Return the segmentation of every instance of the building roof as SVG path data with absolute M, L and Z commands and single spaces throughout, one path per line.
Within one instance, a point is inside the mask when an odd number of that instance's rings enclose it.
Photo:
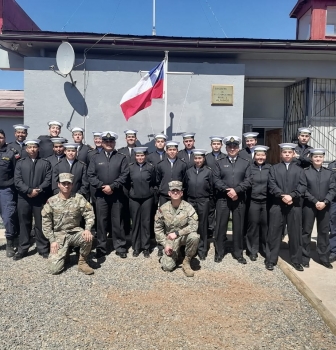
M 291 17 L 289 18 L 297 18 L 297 17 L 301 10 L 305 5 L 305 4 L 309 2 L 309 0 L 298 0 L 296 4 L 292 10 L 289 16 Z
M 3 111 L 7 110 L 8 111 L 23 111 L 24 107 L 24 91 L 20 90 L 0 90 L 0 110 Z

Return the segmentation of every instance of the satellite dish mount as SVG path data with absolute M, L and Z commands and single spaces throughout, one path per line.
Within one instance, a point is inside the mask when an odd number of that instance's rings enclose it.
M 61 73 L 61 74 L 56 71 L 55 71 L 54 66 L 49 67 L 54 71 L 54 72 L 60 75 L 65 78 L 69 75 L 71 80 L 72 86 L 76 86 L 76 81 L 74 81 L 72 76 L 71 73 L 73 69 L 75 62 L 75 54 L 74 50 L 72 46 L 69 42 L 63 42 L 58 48 L 56 56 L 56 61 L 58 69 Z

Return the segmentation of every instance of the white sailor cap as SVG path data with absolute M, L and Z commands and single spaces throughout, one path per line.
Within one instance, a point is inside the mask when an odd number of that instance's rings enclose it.
M 188 138 L 194 138 L 194 137 L 196 133 L 192 132 L 186 132 L 182 134 L 183 139 Z
M 63 127 L 63 123 L 58 121 L 50 121 L 46 124 L 48 124 L 48 126 L 57 125 L 55 126 Z
M 92 136 L 97 137 L 102 137 L 102 132 L 99 132 L 95 131 L 91 133 L 94 135 Z
M 240 138 L 237 136 L 228 136 L 224 138 L 223 142 L 227 145 L 232 143 L 235 144 L 239 145 L 241 142 L 241 138 Z
M 29 126 L 21 124 L 15 124 L 17 125 L 13 125 L 13 128 L 16 130 L 26 130 L 30 128 Z
M 84 133 L 84 129 L 79 127 L 74 127 L 71 131 L 72 133 L 76 132 L 80 132 Z
M 269 148 L 268 146 L 261 145 L 257 145 L 251 148 L 252 153 L 253 152 L 262 151 L 266 152 Z
M 204 155 L 206 154 L 206 150 L 202 149 L 193 149 L 192 152 L 194 155 Z
M 310 154 L 313 155 L 324 155 L 326 153 L 326 149 L 322 148 L 317 148 L 313 149 L 309 149 Z
M 63 138 L 55 137 L 57 138 L 52 138 L 50 139 L 52 143 L 57 144 L 63 144 L 67 141 L 65 140 L 67 139 Z
M 302 128 L 298 128 L 298 134 L 307 134 L 311 135 L 312 131 L 312 130 L 306 127 L 300 127 Z
M 174 147 L 178 148 L 179 142 L 175 141 L 167 141 L 166 144 L 166 148 L 170 147 Z
M 41 140 L 37 139 L 33 139 L 29 140 L 25 140 L 24 143 L 26 145 L 31 144 L 35 144 L 39 145 L 39 144 Z
M 132 134 L 136 135 L 138 132 L 137 130 L 129 129 L 124 131 L 125 135 Z
M 211 141 L 219 141 L 223 142 L 224 137 L 222 136 L 211 136 L 209 137 Z
M 65 149 L 74 149 L 78 150 L 76 149 L 81 145 L 74 143 L 65 143 L 64 145 Z
M 279 144 L 279 145 L 282 150 L 287 149 L 293 150 L 294 149 L 297 147 L 297 144 L 291 143 L 283 143 Z
M 251 138 L 255 138 L 260 134 L 257 132 L 247 132 L 243 134 L 243 135 L 245 139 Z
M 146 153 L 148 148 L 149 147 L 134 147 L 133 149 L 135 153 Z
M 155 139 L 157 139 L 161 138 L 167 140 L 168 136 L 162 133 L 158 134 L 155 134 Z
M 118 135 L 115 133 L 111 131 L 104 131 L 104 133 L 103 131 L 101 135 L 103 140 L 103 141 L 110 140 L 116 140 L 118 139 Z

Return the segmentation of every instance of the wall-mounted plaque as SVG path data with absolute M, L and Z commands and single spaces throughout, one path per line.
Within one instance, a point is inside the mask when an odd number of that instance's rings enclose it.
M 233 86 L 231 85 L 213 84 L 212 87 L 211 101 L 211 105 L 227 105 L 232 106 L 233 104 Z

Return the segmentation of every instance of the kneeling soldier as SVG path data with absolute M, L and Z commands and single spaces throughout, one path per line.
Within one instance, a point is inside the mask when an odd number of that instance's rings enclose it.
M 198 217 L 193 207 L 188 203 L 182 200 L 183 193 L 182 182 L 178 181 L 172 181 L 168 183 L 169 189 L 168 195 L 169 195 L 172 201 L 166 203 L 159 208 L 156 215 L 154 228 L 157 242 L 164 247 L 164 253 L 161 259 L 161 266 L 164 271 L 171 271 L 175 268 L 178 257 L 179 250 L 182 245 L 186 245 L 185 256 L 182 267 L 184 272 L 187 277 L 194 277 L 194 272 L 190 266 L 190 262 L 197 251 L 199 240 L 199 235 L 197 234 L 198 224 Z
M 91 229 L 94 223 L 94 213 L 91 205 L 81 194 L 71 194 L 74 175 L 69 173 L 60 173 L 58 186 L 60 192 L 56 195 L 50 198 L 44 206 L 42 212 L 42 225 L 44 234 L 50 242 L 49 269 L 52 274 L 58 274 L 64 269 L 65 259 L 70 246 L 80 247 L 80 255 L 78 265 L 78 270 L 88 275 L 94 273 L 93 269 L 87 264 L 86 259 L 91 250 L 92 242 L 93 237 L 91 233 Z M 79 226 L 83 216 L 85 220 L 85 230 Z

